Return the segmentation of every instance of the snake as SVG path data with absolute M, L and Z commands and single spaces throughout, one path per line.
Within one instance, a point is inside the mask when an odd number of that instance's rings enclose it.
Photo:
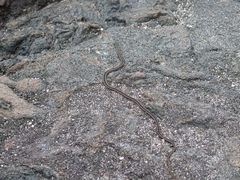
M 118 58 L 120 60 L 120 64 L 119 65 L 108 70 L 104 73 L 103 84 L 107 89 L 115 92 L 121 95 L 125 98 L 131 101 L 137 105 L 142 111 L 153 119 L 156 126 L 156 130 L 159 138 L 162 139 L 169 144 L 172 149 L 167 155 L 167 164 L 169 172 L 170 175 L 173 180 L 176 180 L 176 177 L 173 172 L 171 162 L 171 157 L 173 154 L 177 149 L 177 148 L 174 141 L 172 139 L 165 137 L 160 127 L 158 119 L 156 115 L 155 115 L 142 104 L 141 102 L 134 98 L 130 96 L 118 89 L 110 85 L 108 81 L 107 80 L 108 75 L 113 72 L 117 71 L 121 69 L 125 66 L 125 59 L 124 59 L 118 42 L 116 40 L 113 44 Z

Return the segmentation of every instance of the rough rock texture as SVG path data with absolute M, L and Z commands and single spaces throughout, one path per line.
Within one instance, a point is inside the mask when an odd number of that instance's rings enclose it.
M 41 166 L 34 166 L 30 167 L 25 165 L 22 166 L 5 168 L 2 168 L 2 170 L 0 170 L 1 176 L 2 179 L 9 180 L 15 180 L 13 179 L 20 180 L 27 180 L 25 179 L 34 180 L 46 180 L 50 179 L 52 180 L 56 180 L 60 179 L 58 174 L 47 167 Z
M 17 89 L 20 91 L 25 92 L 35 92 L 39 91 L 43 89 L 43 85 L 40 79 L 34 78 L 36 79 L 30 78 L 26 78 L 22 80 L 17 83 L 16 88 Z
M 33 117 L 37 114 L 39 110 L 35 107 L 24 100 L 20 98 L 15 94 L 13 92 L 10 88 L 3 84 L 0 84 L 0 92 L 1 90 L 0 97 L 0 116 L 3 117 L 8 118 L 12 118 L 19 119 L 25 117 Z
M 25 15 L 31 12 L 33 12 L 37 10 L 39 10 L 51 3 L 62 1 L 60 0 L 0 0 L 0 27 L 2 27 L 9 19 L 13 19 L 22 15 Z
M 0 179 L 18 179 L 20 172 L 25 172 L 24 178 L 65 179 L 77 180 L 82 179 L 137 179 L 171 179 L 166 164 L 166 156 L 170 149 L 168 144 L 157 138 L 154 122 L 135 105 L 116 93 L 108 91 L 102 84 L 104 71 L 120 63 L 112 43 L 118 41 L 126 62 L 125 68 L 110 75 L 109 79 L 115 87 L 142 101 L 146 107 L 158 116 L 163 131 L 166 136 L 175 140 L 178 149 L 172 156 L 173 171 L 179 179 L 220 179 L 240 180 L 240 47 L 239 43 L 240 25 L 240 2 L 235 0 L 186 0 L 182 1 L 148 0 L 137 1 L 133 0 L 66 0 L 49 5 L 42 9 L 8 21 L 0 31 L 0 159 L 0 175 Z M 12 172 L 17 176 L 12 178 Z

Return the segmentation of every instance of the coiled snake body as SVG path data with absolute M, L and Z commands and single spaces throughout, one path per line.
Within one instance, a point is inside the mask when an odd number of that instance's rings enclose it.
M 169 143 L 172 148 L 172 151 L 168 153 L 167 158 L 167 163 L 170 175 L 171 175 L 172 179 L 176 179 L 176 178 L 172 170 L 171 163 L 171 157 L 172 155 L 176 150 L 177 149 L 175 144 L 173 140 L 168 138 L 164 136 L 160 127 L 159 124 L 157 117 L 142 104 L 142 103 L 126 94 L 118 89 L 115 88 L 110 85 L 107 80 L 108 75 L 113 72 L 117 71 L 124 67 L 125 61 L 122 55 L 118 42 L 114 42 L 114 46 L 118 57 L 120 61 L 120 63 L 119 65 L 108 70 L 104 73 L 104 78 L 103 83 L 106 88 L 112 91 L 114 91 L 121 95 L 127 99 L 133 102 L 139 106 L 139 108 L 153 119 L 156 126 L 158 136 L 162 139 Z

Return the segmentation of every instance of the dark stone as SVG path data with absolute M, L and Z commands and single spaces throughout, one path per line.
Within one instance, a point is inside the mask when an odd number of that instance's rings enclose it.
M 0 99 L 0 109 L 6 110 L 9 111 L 13 110 L 12 109 L 12 103 L 5 100 L 1 98 Z
M 12 0 L 0 0 L 0 8 L 2 6 L 7 7 L 11 4 Z
M 199 1 L 191 0 L 176 1 L 172 0 L 124 0 L 69 0 L 56 3 L 52 1 L 21 1 L 13 1 L 10 6 L 2 8 L 4 13 L 9 12 L 0 31 L 0 73 L 5 75 L 1 83 L 12 89 L 11 91 L 41 111 L 39 116 L 10 119 L 1 115 L 8 110 L 9 118 L 15 105 L 2 100 L 0 118 L 0 177 L 11 177 L 22 178 L 19 172 L 24 172 L 26 178 L 33 179 L 39 176 L 43 179 L 56 178 L 53 168 L 65 179 L 170 179 L 166 162 L 167 154 L 171 148 L 168 143 L 158 139 L 155 122 L 136 105 L 118 94 L 108 90 L 102 84 L 104 71 L 117 66 L 120 62 L 113 45 L 114 41 L 118 41 L 125 63 L 124 68 L 109 75 L 108 79 L 112 86 L 116 87 L 140 101 L 153 113 L 157 115 L 163 135 L 176 141 L 177 149 L 171 158 L 173 171 L 178 179 L 240 179 L 239 167 L 240 105 L 240 86 L 239 82 L 240 68 L 240 36 L 239 13 L 240 5 L 238 1 L 203 0 Z M 20 92 L 16 85 L 24 78 L 39 78 L 44 85 L 42 90 L 35 93 Z M 42 168 L 34 166 L 16 166 L 19 164 L 41 164 L 52 168 Z
M 24 165 L 22 166 L 10 167 L 4 168 L 0 168 L 0 180 L 24 180 L 28 179 L 35 180 L 58 180 L 60 179 L 57 173 L 52 170 L 49 168 L 42 166 L 30 166 Z
M 26 14 L 30 12 L 35 12 L 33 11 L 39 10 L 43 8 L 49 4 L 56 2 L 60 2 L 61 0 L 21 0 L 0 0 L 0 28 L 10 19 L 16 18 L 22 15 Z

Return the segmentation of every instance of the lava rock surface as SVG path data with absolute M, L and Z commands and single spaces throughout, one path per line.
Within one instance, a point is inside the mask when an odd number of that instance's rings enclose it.
M 235 0 L 185 0 L 181 1 L 173 0 L 102 0 L 26 1 L 12 1 L 8 6 L 1 6 L 0 12 L 3 22 L 0 29 L 0 172 L 0 180 L 11 179 L 69 179 L 73 180 L 108 179 L 170 179 L 166 162 L 167 154 L 171 149 L 167 143 L 158 138 L 154 121 L 140 110 L 137 106 L 120 95 L 106 89 L 102 84 L 104 71 L 118 65 L 119 61 L 113 43 L 118 41 L 126 63 L 124 68 L 109 75 L 109 83 L 145 104 L 147 108 L 157 116 L 164 135 L 174 140 L 178 148 L 172 157 L 172 166 L 174 174 L 180 179 L 204 180 L 209 179 L 227 179 L 236 180 L 240 179 L 240 47 L 239 43 L 240 25 L 240 2 Z M 14 6 L 19 10 L 13 11 Z

